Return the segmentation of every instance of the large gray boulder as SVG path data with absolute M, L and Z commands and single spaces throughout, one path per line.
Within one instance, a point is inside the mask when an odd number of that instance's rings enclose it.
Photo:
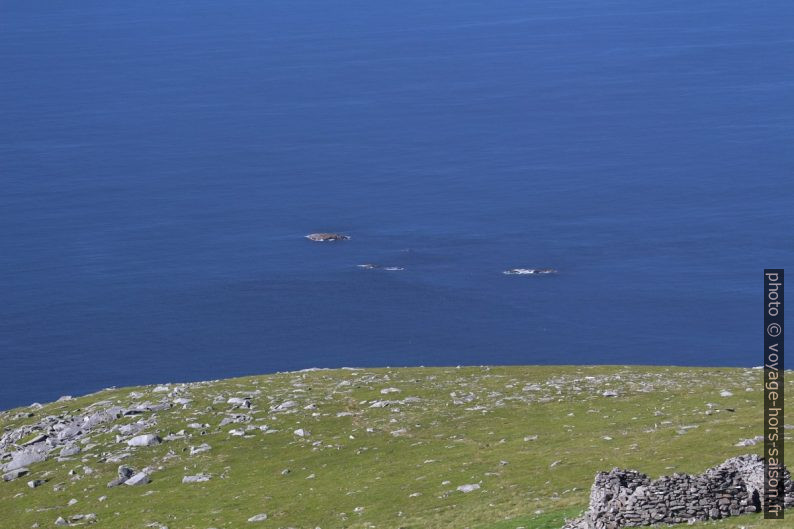
M 5 464 L 4 469 L 5 471 L 9 471 L 29 466 L 35 463 L 43 461 L 46 459 L 50 447 L 42 443 L 38 443 L 38 444 L 30 446 L 12 453 L 11 460 Z

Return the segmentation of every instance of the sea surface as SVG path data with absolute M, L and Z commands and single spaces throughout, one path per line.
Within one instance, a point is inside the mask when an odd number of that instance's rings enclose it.
M 57 1 L 2 0 L 0 12 L 0 409 L 121 385 L 208 379 L 316 367 L 487 364 L 652 364 L 752 366 L 762 363 L 762 269 L 794 267 L 794 3 L 788 0 L 758 2 L 671 0 L 328 1 L 324 0 Z M 311 243 L 305 234 L 332 230 L 352 236 L 340 243 Z M 548 276 L 509 276 L 503 270 L 552 266 L 560 273 Z M 364 262 L 405 268 L 393 271 L 357 268 Z

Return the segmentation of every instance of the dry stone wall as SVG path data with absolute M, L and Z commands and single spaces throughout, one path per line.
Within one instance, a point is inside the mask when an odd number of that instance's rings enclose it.
M 669 524 L 716 519 L 762 510 L 763 490 L 764 460 L 755 454 L 732 458 L 700 475 L 676 474 L 651 481 L 647 475 L 631 470 L 615 469 L 597 474 L 592 488 L 589 507 L 582 517 L 567 523 L 562 529 L 615 529 L 648 525 L 660 523 Z M 794 506 L 794 488 L 788 471 L 784 469 L 785 507 Z

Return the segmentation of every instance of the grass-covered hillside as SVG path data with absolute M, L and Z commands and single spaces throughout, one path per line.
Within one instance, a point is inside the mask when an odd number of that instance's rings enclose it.
M 638 469 L 654 477 L 675 472 L 699 472 L 737 454 L 761 453 L 761 445 L 735 446 L 762 433 L 760 370 L 635 367 L 547 367 L 422 368 L 315 370 L 199 383 L 112 389 L 84 397 L 0 412 L 0 452 L 5 466 L 40 443 L 57 445 L 44 460 L 27 464 L 28 474 L 0 484 L 0 525 L 5 529 L 58 527 L 55 523 L 124 529 L 295 528 L 391 528 L 554 529 L 586 508 L 594 473 L 617 466 Z M 754 514 L 700 525 L 722 529 L 783 527 Z M 149 484 L 108 486 L 118 475 L 120 465 L 149 476 Z M 158 435 L 162 443 L 129 447 L 126 441 L 147 434 Z

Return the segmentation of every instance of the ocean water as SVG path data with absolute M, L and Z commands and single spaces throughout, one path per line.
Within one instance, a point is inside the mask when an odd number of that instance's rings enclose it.
M 488 2 L 423 0 L 330 2 L 326 0 L 56 1 L 2 1 L 0 35 L 0 408 L 120 385 L 206 379 L 323 366 L 604 363 L 752 366 L 762 362 L 762 268 L 794 266 L 794 34 L 794 4 L 788 1 L 497 0 Z M 352 236 L 344 243 L 312 244 L 303 235 L 328 229 Z M 515 267 L 554 267 L 555 276 L 506 276 L 501 271 Z M 363 270 L 355 266 L 367 262 L 403 267 L 403 271 Z

